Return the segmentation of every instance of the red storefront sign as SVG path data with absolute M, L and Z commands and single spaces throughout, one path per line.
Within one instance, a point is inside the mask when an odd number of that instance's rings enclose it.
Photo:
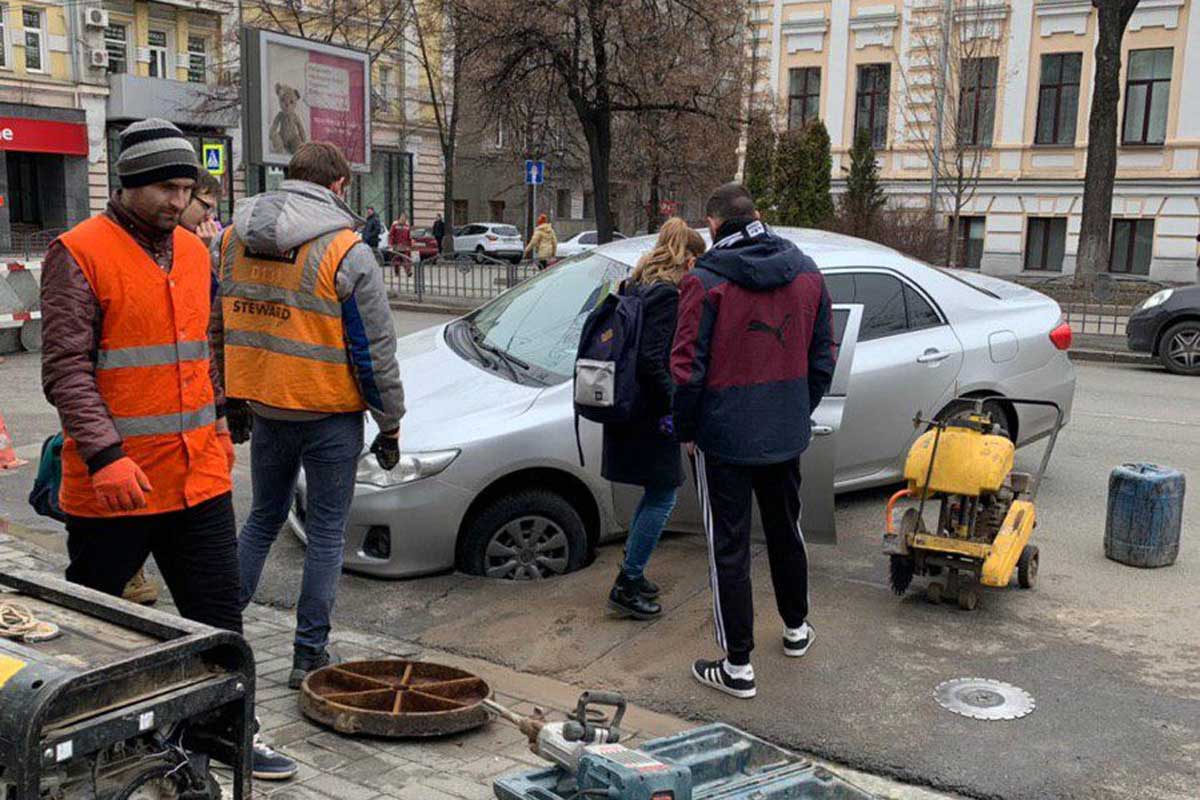
M 88 155 L 88 138 L 86 125 L 76 123 L 8 117 L 0 117 L 0 150 L 83 156 Z

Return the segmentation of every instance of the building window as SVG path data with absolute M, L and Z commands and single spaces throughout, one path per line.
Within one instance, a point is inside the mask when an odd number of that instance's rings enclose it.
M 1113 219 L 1112 242 L 1110 258 L 1110 272 L 1137 275 L 1148 275 L 1152 256 L 1154 233 L 1154 219 Z
M 107 72 L 112 73 L 126 73 L 128 68 L 127 63 L 128 42 L 127 37 L 127 25 L 114 23 L 106 27 L 104 35 L 106 49 L 108 53 L 108 63 Z
M 788 129 L 798 129 L 817 119 L 819 115 L 821 80 L 821 69 L 817 67 L 789 69 L 788 124 Z
M 0 5 L 0 68 L 8 69 L 10 65 L 9 52 L 9 43 L 7 25 L 8 7 L 5 5 Z
M 1082 53 L 1058 53 L 1042 55 L 1039 100 L 1035 143 L 1051 145 L 1073 145 L 1075 141 L 1079 99 Z
M 957 135 L 959 145 L 991 146 L 993 139 L 998 59 L 994 57 L 963 59 L 961 65 L 959 108 L 959 120 Z
M 872 145 L 876 150 L 887 148 L 888 108 L 890 80 L 890 64 L 868 64 L 857 66 L 857 97 L 855 117 L 855 131 L 869 130 L 872 137 Z
M 378 71 L 378 86 L 377 90 L 382 112 L 386 114 L 391 113 L 392 99 L 392 94 L 391 90 L 392 82 L 392 66 L 380 65 Z
M 556 202 L 555 215 L 556 219 L 564 220 L 571 218 L 572 195 L 571 189 L 558 189 L 556 192 Z
M 206 38 L 201 36 L 188 36 L 187 44 L 188 52 L 188 81 L 196 83 L 206 83 L 208 79 L 207 44 Z
M 1028 228 L 1024 264 L 1026 270 L 1061 272 L 1063 268 L 1067 227 L 1067 220 L 1062 218 L 1030 217 L 1028 221 Z
M 44 34 L 42 29 L 43 15 L 41 10 L 25 8 L 22 11 L 22 20 L 24 29 L 25 63 L 26 70 L 32 72 L 41 72 L 45 70 Z
M 156 30 L 149 30 L 148 35 L 149 53 L 150 57 L 149 66 L 149 73 L 151 77 L 162 78 L 168 78 L 168 39 L 166 31 Z
M 1162 144 L 1165 140 L 1169 102 L 1170 84 L 1173 60 L 1173 49 L 1132 50 L 1129 55 L 1123 134 L 1123 144 Z
M 594 204 L 594 193 L 590 191 L 584 191 L 583 196 L 583 219 L 594 219 L 595 215 Z
M 489 207 L 490 219 L 497 222 L 503 222 L 506 204 L 504 200 L 489 200 Z
M 959 229 L 958 266 L 970 269 L 980 269 L 984 249 L 986 226 L 986 216 L 959 216 Z

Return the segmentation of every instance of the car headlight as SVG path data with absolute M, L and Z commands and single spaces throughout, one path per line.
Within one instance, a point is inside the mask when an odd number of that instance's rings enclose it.
M 360 458 L 355 481 L 385 488 L 409 483 L 433 476 L 445 470 L 461 453 L 458 449 L 442 451 L 402 453 L 396 466 L 390 470 L 385 470 L 381 467 L 373 454 L 367 453 Z
M 1163 304 L 1173 295 L 1173 289 L 1164 289 L 1152 295 L 1144 301 L 1139 310 L 1149 309 Z

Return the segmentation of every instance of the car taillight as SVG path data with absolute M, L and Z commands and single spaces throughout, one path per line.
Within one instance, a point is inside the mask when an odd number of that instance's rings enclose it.
M 1051 341 L 1057 349 L 1065 351 L 1071 347 L 1073 337 L 1073 333 L 1069 323 L 1063 321 L 1048 334 Z
M 498 237 L 490 234 L 485 236 L 486 239 L 493 242 L 498 241 Z

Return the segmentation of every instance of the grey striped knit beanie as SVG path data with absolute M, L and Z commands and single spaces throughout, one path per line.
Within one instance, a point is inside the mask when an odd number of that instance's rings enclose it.
M 131 124 L 120 133 L 120 153 L 116 166 L 122 188 L 135 188 L 179 178 L 195 179 L 199 171 L 199 164 L 194 147 L 177 127 L 166 120 L 151 118 Z

